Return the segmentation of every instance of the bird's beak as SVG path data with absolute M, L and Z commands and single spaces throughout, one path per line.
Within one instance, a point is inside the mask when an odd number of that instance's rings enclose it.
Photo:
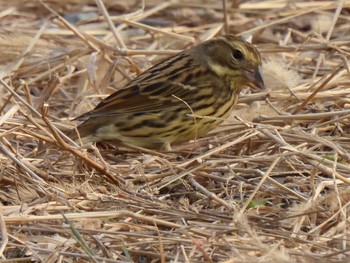
M 253 88 L 257 88 L 261 90 L 265 89 L 264 81 L 263 80 L 261 71 L 261 67 L 256 68 L 258 69 L 252 69 L 246 70 L 244 71 L 245 75 L 252 85 L 253 83 Z

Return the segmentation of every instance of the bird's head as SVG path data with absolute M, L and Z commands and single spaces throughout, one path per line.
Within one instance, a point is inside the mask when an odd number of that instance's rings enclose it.
M 264 89 L 264 84 L 261 73 L 261 57 L 258 51 L 254 45 L 235 36 L 231 35 L 226 35 L 204 42 L 203 45 L 202 51 L 206 56 L 206 60 L 210 69 L 218 76 L 232 85 L 239 89 L 245 85 L 253 84 L 256 88 Z

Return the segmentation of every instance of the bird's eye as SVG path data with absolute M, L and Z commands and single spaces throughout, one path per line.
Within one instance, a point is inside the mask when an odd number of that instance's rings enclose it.
M 238 60 L 242 60 L 243 58 L 243 53 L 239 50 L 236 49 L 232 51 L 232 55 L 234 59 Z

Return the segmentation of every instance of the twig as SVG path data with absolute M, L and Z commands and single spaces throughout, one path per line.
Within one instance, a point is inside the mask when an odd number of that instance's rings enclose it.
M 5 221 L 4 220 L 2 208 L 2 204 L 0 204 L 0 225 L 1 239 L 0 254 L 0 258 L 4 258 L 4 254 L 3 254 L 8 243 L 9 239 L 8 240 L 8 235 Z
M 201 185 L 194 179 L 194 175 L 193 174 L 189 174 L 187 177 L 188 180 L 192 185 L 194 187 L 209 198 L 221 205 L 227 208 L 231 211 L 235 210 L 234 209 L 234 206 L 231 205 L 222 199 L 218 197 L 218 196 L 211 192 Z

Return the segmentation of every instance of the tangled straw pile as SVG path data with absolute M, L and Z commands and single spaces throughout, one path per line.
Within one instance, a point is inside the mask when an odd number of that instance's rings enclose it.
M 0 93 L 0 220 L 2 261 L 91 262 L 345 262 L 349 256 L 349 217 L 350 131 L 350 72 L 349 1 L 227 1 L 225 6 L 219 1 L 177 1 L 145 0 L 144 6 L 136 0 L 58 1 L 0 1 Z M 160 59 L 226 31 L 236 34 L 251 35 L 265 60 L 263 71 L 268 92 L 252 93 L 247 89 L 242 92 L 237 110 L 227 122 L 204 138 L 175 147 L 174 152 L 160 152 L 129 147 L 104 145 L 81 147 L 66 140 L 62 134 L 75 126 L 73 118 L 89 110 L 108 94 L 125 85 L 128 81 Z

